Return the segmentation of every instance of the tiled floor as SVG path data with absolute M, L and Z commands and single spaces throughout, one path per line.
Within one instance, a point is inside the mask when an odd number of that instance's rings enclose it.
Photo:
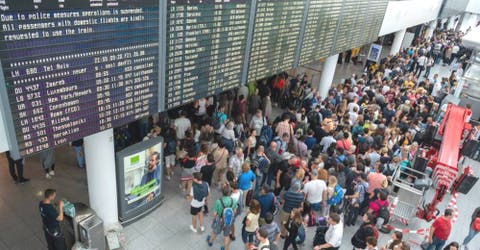
M 26 160 L 25 176 L 31 178 L 31 182 L 21 185 L 14 184 L 9 177 L 6 159 L 0 156 L 0 249 L 34 249 L 46 249 L 45 242 L 41 227 L 40 217 L 37 210 L 38 202 L 41 198 L 41 192 L 46 188 L 54 188 L 58 190 L 58 197 L 64 197 L 75 202 L 83 202 L 88 204 L 88 196 L 85 171 L 75 167 L 73 151 L 67 145 L 58 149 L 56 153 L 57 173 L 54 179 L 50 180 L 45 179 L 37 156 Z M 207 231 L 203 233 L 192 233 L 188 228 L 191 222 L 188 203 L 178 189 L 178 173 L 172 181 L 165 182 L 165 190 L 166 201 L 157 209 L 143 218 L 125 227 L 125 234 L 127 242 L 127 249 L 136 250 L 146 250 L 150 249 L 161 250 L 220 249 L 221 243 L 221 238 L 217 239 L 213 247 L 209 248 L 205 241 L 206 236 L 210 231 L 211 216 L 206 218 Z M 462 241 L 467 232 L 471 214 L 475 207 L 480 206 L 480 196 L 476 195 L 480 189 L 478 182 L 468 196 L 460 195 L 458 202 L 460 217 L 458 222 L 454 225 L 450 240 Z M 361 67 L 350 64 L 338 65 L 334 81 L 338 82 L 342 78 L 355 72 L 361 72 Z M 341 250 L 351 250 L 350 240 L 357 228 L 346 228 Z M 428 223 L 415 219 L 411 219 L 409 229 L 416 229 L 428 227 Z M 230 249 L 235 250 L 244 249 L 241 239 L 239 230 L 237 230 L 237 240 L 233 242 Z M 313 228 L 308 228 L 306 245 L 301 249 L 312 249 Z M 421 243 L 422 238 L 411 233 L 406 237 L 414 243 Z M 470 243 L 471 249 L 480 249 L 480 236 Z M 431 73 L 448 74 L 448 69 L 444 67 L 436 67 Z M 480 173 L 480 166 L 476 163 L 472 163 L 475 173 Z M 383 245 L 388 239 L 389 235 L 382 235 L 380 241 Z M 218 190 L 214 189 L 214 194 L 211 203 L 218 197 Z M 241 220 L 237 220 L 235 228 L 240 228 Z M 439 208 L 443 208 L 448 200 L 448 196 Z M 319 65 L 311 67 L 317 72 Z M 412 249 L 420 249 L 416 246 Z M 430 192 L 427 197 L 431 196 Z
M 88 203 L 88 195 L 86 177 L 85 171 L 75 167 L 73 150 L 67 146 L 56 151 L 56 176 L 50 180 L 46 180 L 37 155 L 25 160 L 24 176 L 32 180 L 25 184 L 14 184 L 8 172 L 8 165 L 6 159 L 3 154 L 0 158 L 0 223 L 0 249 L 46 249 L 46 246 L 41 225 L 41 220 L 38 211 L 38 203 L 42 198 L 44 189 L 49 188 L 57 189 L 58 197 L 64 197 L 72 201 L 76 201 Z

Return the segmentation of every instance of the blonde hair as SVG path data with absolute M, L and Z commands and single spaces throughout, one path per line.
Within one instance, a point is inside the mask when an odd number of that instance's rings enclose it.
M 242 165 L 242 172 L 248 172 L 250 169 L 250 164 L 248 162 L 244 162 Z
M 303 220 L 300 209 L 299 208 L 295 208 L 291 211 L 294 213 L 294 217 L 293 219 L 296 223 L 300 224 L 304 221 Z
M 335 186 L 338 182 L 337 183 L 337 178 L 335 176 L 331 175 L 330 177 L 329 175 L 328 182 L 328 186 Z
M 298 169 L 295 175 L 295 178 L 301 180 L 303 180 L 305 175 L 305 173 L 304 169 L 300 169 L 302 168 Z

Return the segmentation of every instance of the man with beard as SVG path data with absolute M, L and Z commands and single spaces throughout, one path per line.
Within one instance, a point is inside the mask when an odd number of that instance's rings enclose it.
M 147 184 L 153 180 L 155 180 L 157 186 L 160 185 L 160 167 L 158 166 L 159 162 L 160 156 L 158 152 L 153 152 L 150 156 L 147 164 L 148 170 L 148 172 L 144 174 L 141 181 L 140 186 Z M 147 195 L 146 200 L 148 202 L 152 200 L 159 191 L 159 189 L 156 189 L 156 190 Z

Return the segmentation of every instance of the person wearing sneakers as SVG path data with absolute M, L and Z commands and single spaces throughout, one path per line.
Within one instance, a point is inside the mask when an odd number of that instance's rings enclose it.
M 174 128 L 169 128 L 167 135 L 165 136 L 164 143 L 164 149 L 165 163 L 166 171 L 165 176 L 167 180 L 170 180 L 174 173 L 173 168 L 175 167 L 176 161 L 177 142 L 176 139 L 176 132 Z
M 237 203 L 234 199 L 230 197 L 231 193 L 231 188 L 228 184 L 222 185 L 222 197 L 217 200 L 216 201 L 213 208 L 213 214 L 212 231 L 211 235 L 208 235 L 206 240 L 209 247 L 211 247 L 217 235 L 223 232 L 224 240 L 224 246 L 221 247 L 221 250 L 228 250 L 229 248 L 231 227 L 234 221 L 234 215 L 237 209 Z
M 197 172 L 193 174 L 193 178 L 194 176 L 192 187 L 188 196 L 188 199 L 191 201 L 190 206 L 191 204 L 190 212 L 192 216 L 192 225 L 190 225 L 190 230 L 196 233 L 197 231 L 197 218 L 200 223 L 200 230 L 202 233 L 205 229 L 204 224 L 204 216 L 202 212 L 202 208 L 206 205 L 208 198 L 210 192 L 208 184 L 202 180 L 202 172 Z
M 55 153 L 53 148 L 51 148 L 46 150 L 45 150 L 40 153 L 40 159 L 42 167 L 43 168 L 45 172 L 45 176 L 47 179 L 51 179 L 55 174 L 54 170 L 55 166 Z
M 12 158 L 9 151 L 6 152 L 6 157 L 8 161 L 9 168 L 9 172 L 11 176 L 15 183 L 18 183 L 23 184 L 29 181 L 31 180 L 27 178 L 24 178 L 23 173 L 24 163 L 24 159 L 22 158 L 15 160 Z

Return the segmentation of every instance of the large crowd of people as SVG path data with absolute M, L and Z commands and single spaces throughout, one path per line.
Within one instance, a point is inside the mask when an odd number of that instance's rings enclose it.
M 284 73 L 267 80 L 252 83 L 210 99 L 201 99 L 178 112 L 178 116 L 172 121 L 165 117 L 156 117 L 154 123 L 158 124 L 146 138 L 164 135 L 166 179 L 170 180 L 177 165 L 182 168 L 180 188 L 191 202 L 192 232 L 206 231 L 203 214 L 212 213 L 214 220 L 206 242 L 210 247 L 220 233 L 224 239 L 222 249 L 229 249 L 229 243 L 240 234 L 246 249 L 297 249 L 301 243 L 314 241 L 314 249 L 340 249 L 342 242 L 349 240 L 355 249 L 410 249 L 409 243 L 403 240 L 401 232 L 389 232 L 387 225 L 389 218 L 389 196 L 391 192 L 391 175 L 398 166 L 408 166 L 412 164 L 424 133 L 428 126 L 441 122 L 443 109 L 440 104 L 444 97 L 454 91 L 472 53 L 461 46 L 461 33 L 437 30 L 430 40 L 417 39 L 414 46 L 402 50 L 394 56 L 389 56 L 374 64 L 368 64 L 362 75 L 353 75 L 330 89 L 326 98 L 320 96 L 305 74 L 291 77 Z M 427 249 L 459 249 L 459 243 L 452 242 L 445 248 L 451 228 L 451 210 L 446 210 L 444 215 L 433 224 L 432 229 L 441 226 L 441 230 L 432 230 L 426 243 Z M 429 73 L 435 64 L 452 65 L 449 78 Z M 392 233 L 390 241 L 385 246 L 377 244 L 379 233 Z M 343 238 L 344 227 L 359 227 L 351 239 Z M 305 239 L 305 227 L 317 226 L 314 239 Z M 211 188 L 218 188 L 222 195 L 219 200 L 210 201 Z M 472 218 L 472 232 L 463 242 L 465 246 L 478 231 L 473 229 L 478 213 Z M 234 220 L 242 220 L 242 228 L 235 228 Z M 285 111 L 278 116 L 273 116 L 277 107 Z

